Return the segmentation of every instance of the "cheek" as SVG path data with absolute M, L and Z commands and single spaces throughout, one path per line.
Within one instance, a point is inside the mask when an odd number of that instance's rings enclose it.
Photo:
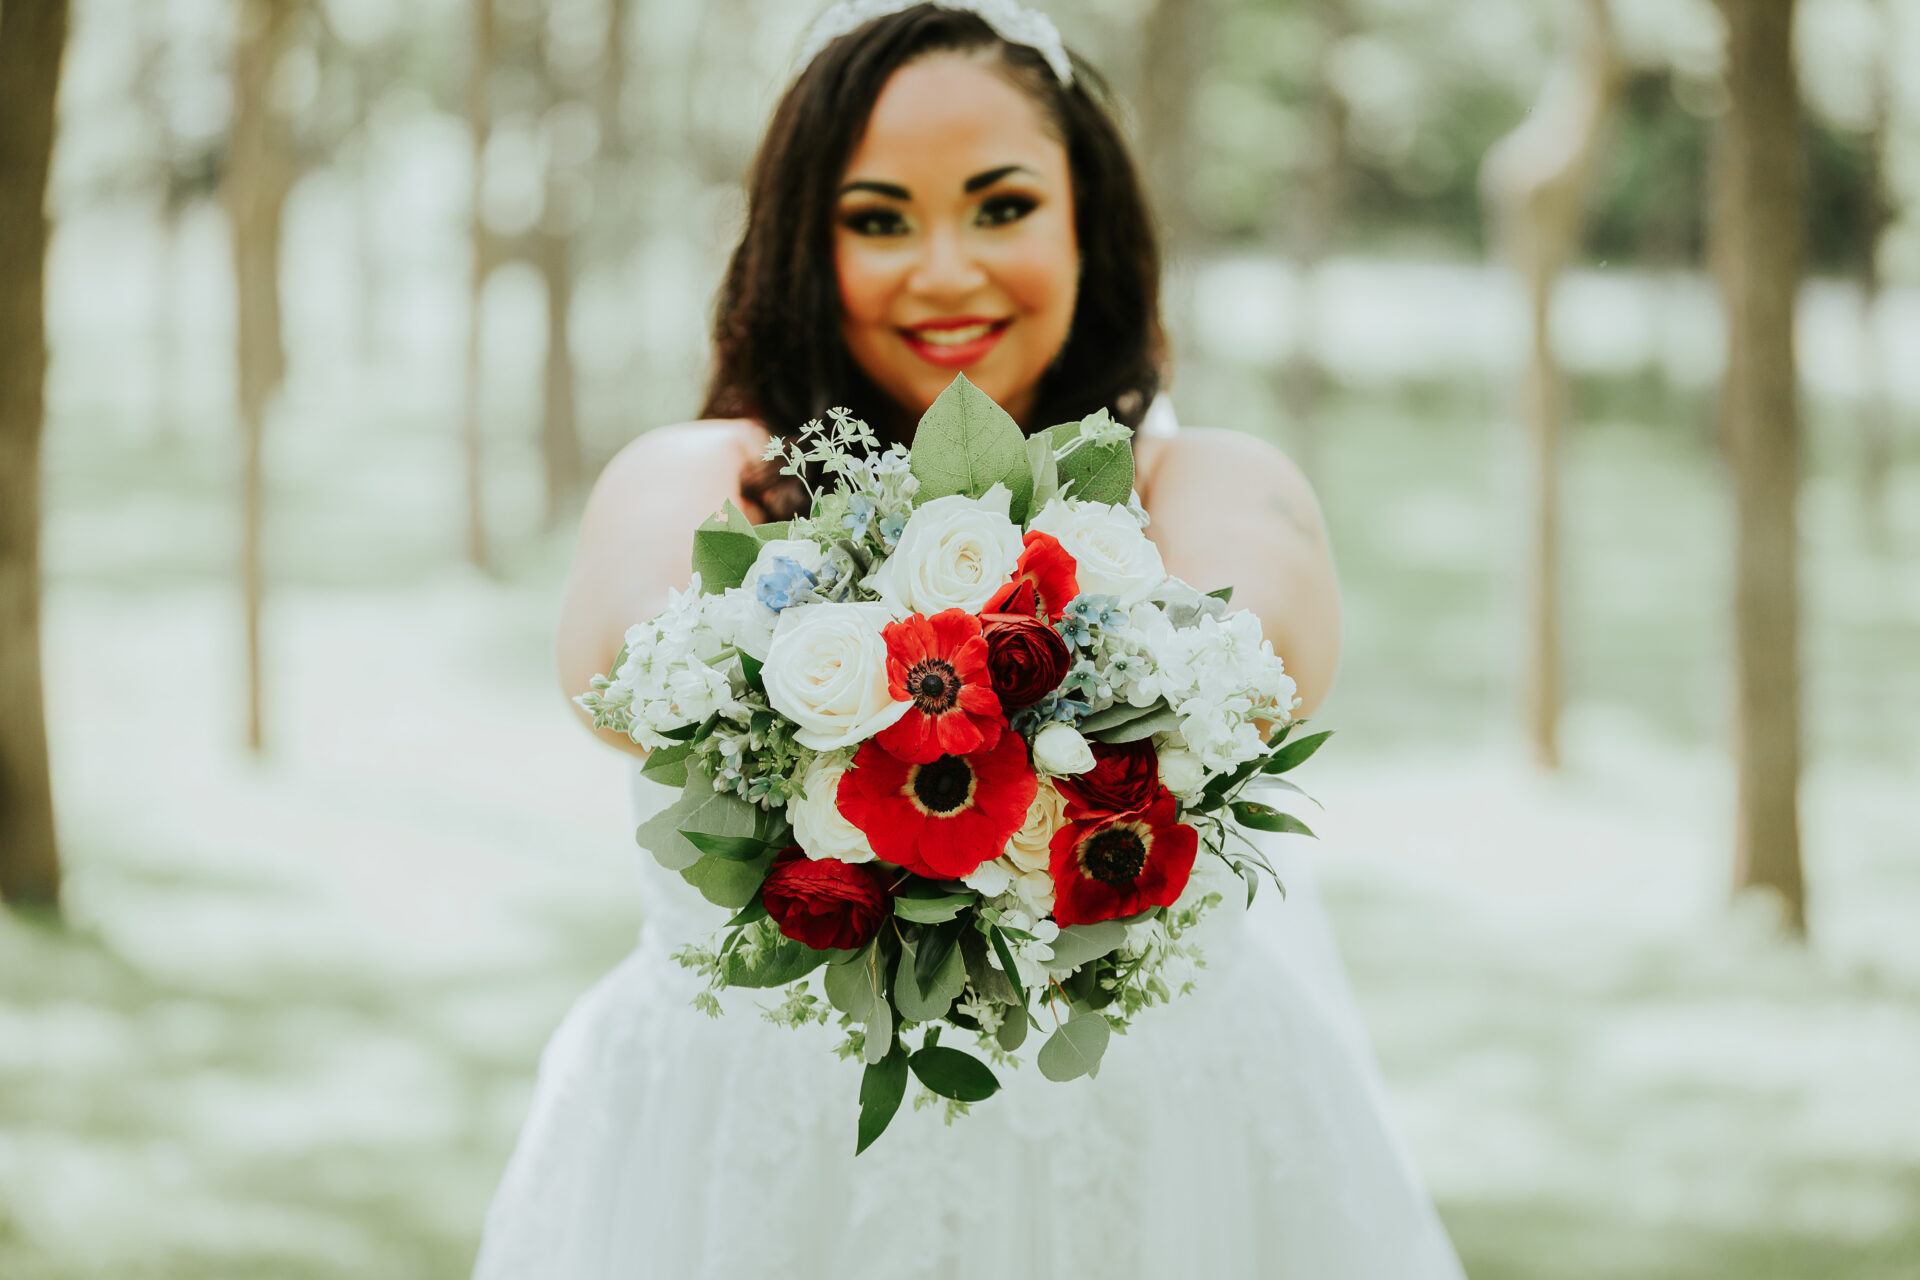
M 890 260 L 890 255 L 877 253 L 849 237 L 843 237 L 835 243 L 835 262 L 843 313 L 848 321 L 858 324 L 878 323 L 884 320 L 890 299 L 897 288 L 901 272 Z
M 1012 246 L 998 264 L 994 275 L 1019 309 L 1034 315 L 1062 319 L 1070 315 L 1077 295 L 1078 281 L 1078 253 L 1072 237 L 1055 235 L 1024 240 L 1017 246 Z

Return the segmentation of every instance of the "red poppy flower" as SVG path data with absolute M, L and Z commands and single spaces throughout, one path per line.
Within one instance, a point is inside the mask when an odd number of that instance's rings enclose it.
M 1056 620 L 1062 616 L 1066 607 L 1080 592 L 1077 576 L 1077 563 L 1053 535 L 1032 530 L 1025 535 L 1025 548 L 1017 563 L 1012 579 L 990 600 L 982 612 L 1012 614 Z
M 836 799 L 840 813 L 866 834 L 878 858 L 933 880 L 962 878 L 1002 853 L 1012 835 L 1022 826 L 1039 787 L 1022 737 L 1007 732 L 995 747 L 966 755 L 947 755 L 920 765 L 899 759 L 874 740 L 862 746 L 839 784 Z
M 875 738 L 888 751 L 908 763 L 930 763 L 945 755 L 962 755 L 994 747 L 1005 729 L 1005 716 L 988 671 L 989 651 L 978 619 L 956 608 L 928 617 L 917 614 L 882 629 L 888 652 L 889 692 L 895 701 L 913 704 L 902 718 Z
M 1091 743 L 1096 765 L 1084 773 L 1056 779 L 1056 785 L 1067 802 L 1067 815 L 1074 819 L 1113 817 L 1136 812 L 1151 804 L 1160 792 L 1158 756 L 1150 740 L 1143 739 L 1121 744 Z
M 1163 786 L 1151 804 L 1138 813 L 1116 817 L 1098 816 L 1065 824 L 1052 840 L 1050 868 L 1056 887 L 1055 920 L 1062 926 L 1128 917 L 1157 906 L 1170 906 L 1186 887 L 1197 855 L 1198 835 L 1194 828 L 1177 823 L 1178 804 Z
M 815 950 L 860 948 L 873 938 L 891 910 L 891 897 L 885 879 L 869 864 L 854 865 L 834 860 L 811 860 L 797 847 L 786 850 L 775 862 L 761 888 L 761 902 L 783 934 Z

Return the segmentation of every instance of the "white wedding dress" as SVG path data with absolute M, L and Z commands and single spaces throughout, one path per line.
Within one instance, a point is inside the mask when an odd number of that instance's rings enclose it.
M 838 1027 L 777 1028 L 753 1011 L 769 994 L 730 990 L 717 1021 L 691 1007 L 701 981 L 670 958 L 684 942 L 708 937 L 726 915 L 642 853 L 645 921 L 637 950 L 576 1003 L 545 1051 L 528 1119 L 488 1216 L 475 1280 L 721 1280 L 774 1276 L 797 1280 L 1460 1280 L 1460 1265 L 1395 1129 L 1300 839 L 1259 836 L 1288 889 L 1284 900 L 1268 886 L 1250 912 L 1234 890 L 1199 930 L 1207 961 L 1190 996 L 1145 1012 L 1108 1049 L 1097 1078 L 1052 1084 L 1031 1063 L 1042 1036 L 1030 1035 L 1019 1070 L 999 1069 L 1003 1090 L 948 1127 L 937 1109 L 903 1109 L 868 1153 L 854 1157 L 861 1065 L 834 1056 Z M 632 770 L 636 822 L 667 804 L 672 793 L 643 779 Z

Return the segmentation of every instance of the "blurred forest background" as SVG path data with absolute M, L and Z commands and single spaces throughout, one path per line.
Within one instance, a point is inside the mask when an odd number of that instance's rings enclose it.
M 1920 4 L 1900 0 L 1057 0 L 1045 7 L 1123 96 L 1172 245 L 1168 293 L 1182 419 L 1249 430 L 1287 447 L 1319 487 L 1347 588 L 1349 653 L 1321 722 L 1341 734 L 1315 765 L 1324 888 L 1415 1152 L 1474 1278 L 1920 1277 L 1920 787 Z M 550 633 L 579 502 L 601 464 L 635 435 L 697 409 L 714 284 L 742 221 L 741 177 L 815 5 L 767 0 L 0 0 L 0 892 L 21 909 L 0 915 L 0 1274 L 9 1278 L 464 1276 L 543 1043 L 569 1001 L 624 954 L 639 923 L 620 762 L 579 733 L 552 683 Z M 51 146 L 42 314 L 36 160 Z

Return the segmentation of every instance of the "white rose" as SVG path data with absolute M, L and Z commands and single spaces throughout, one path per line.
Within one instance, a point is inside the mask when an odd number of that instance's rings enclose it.
M 954 607 L 976 614 L 1009 579 L 1023 549 L 1023 534 L 1010 518 L 1010 494 L 1004 485 L 996 484 L 979 500 L 958 494 L 934 499 L 915 509 L 909 517 L 893 554 L 865 582 L 898 610 L 931 615 Z
M 880 631 L 892 618 L 884 604 L 820 603 L 783 610 L 769 647 L 763 680 L 770 704 L 800 727 L 794 738 L 814 750 L 829 751 L 856 744 L 899 721 L 912 704 L 893 701 L 887 688 L 887 648 Z
M 1126 507 L 1054 499 L 1032 520 L 1032 529 L 1053 535 L 1073 558 L 1082 593 L 1116 595 L 1124 608 L 1140 602 L 1162 585 L 1168 577 L 1156 545 L 1148 539 Z
M 849 765 L 849 759 L 841 754 L 817 756 L 803 777 L 804 798 L 797 797 L 789 802 L 786 811 L 794 831 L 795 840 L 812 860 L 833 859 L 848 863 L 871 862 L 876 856 L 865 834 L 842 814 L 837 805 L 839 784 Z
M 1066 822 L 1064 798 L 1050 781 L 1042 779 L 1022 827 L 1010 839 L 1005 856 L 1023 872 L 1044 872 L 1050 867 L 1052 838 Z
M 788 560 L 809 573 L 817 576 L 825 563 L 826 551 L 819 543 L 805 539 L 777 539 L 764 542 L 753 564 L 747 573 L 740 588 L 751 599 L 758 603 L 761 580 L 774 570 L 776 560 Z
M 1196 795 L 1206 784 L 1206 769 L 1197 755 L 1181 746 L 1168 746 L 1159 752 L 1159 779 L 1175 796 L 1185 799 Z
M 1096 762 L 1090 747 L 1078 730 L 1067 724 L 1055 722 L 1042 729 L 1033 742 L 1033 761 L 1042 771 L 1055 776 L 1079 774 L 1091 769 Z

